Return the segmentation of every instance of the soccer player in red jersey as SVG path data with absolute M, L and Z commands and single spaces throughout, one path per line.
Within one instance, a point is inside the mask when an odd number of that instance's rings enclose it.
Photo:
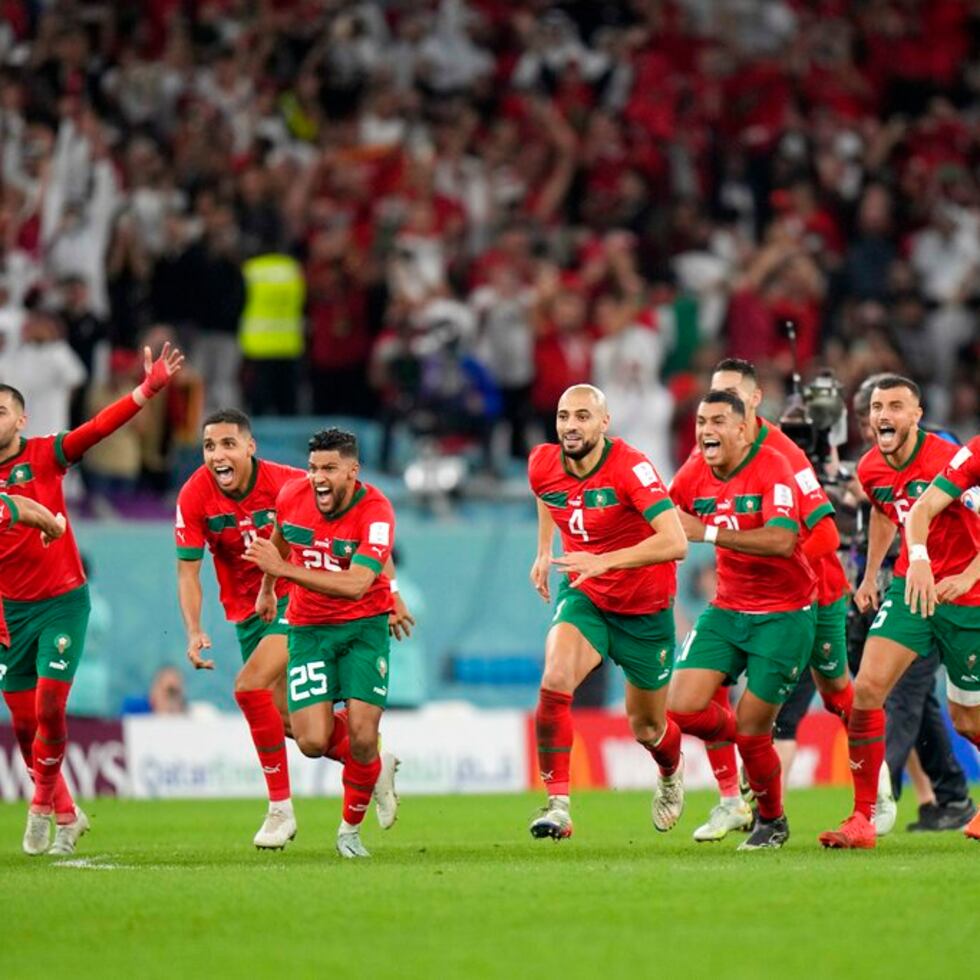
M 809 664 L 812 676 L 827 710 L 841 717 L 846 726 L 853 698 L 853 687 L 848 673 L 846 651 L 846 615 L 850 586 L 837 553 L 839 537 L 834 519 L 834 508 L 805 452 L 778 428 L 757 414 L 762 395 L 754 365 L 743 359 L 727 358 L 717 364 L 711 376 L 711 390 L 727 390 L 741 398 L 746 410 L 746 437 L 752 445 L 764 445 L 784 456 L 791 466 L 800 504 L 802 550 L 817 578 L 817 627 Z M 694 830 L 694 839 L 700 842 L 720 840 L 732 830 L 750 830 L 753 818 L 750 807 L 739 794 L 734 744 L 720 740 L 705 747 L 721 792 L 721 802 L 711 810 L 708 821 Z M 795 719 L 787 716 L 790 705 L 782 707 L 775 726 L 776 747 L 785 770 L 795 751 Z M 723 685 L 715 694 L 721 705 L 728 707 L 729 689 Z
M 980 643 L 980 586 L 977 553 L 980 548 L 980 521 L 958 501 L 959 487 L 955 475 L 970 452 L 918 427 L 922 413 L 917 385 L 901 376 L 880 377 L 871 396 L 869 423 L 876 444 L 858 462 L 857 476 L 872 505 L 866 572 L 854 598 L 862 612 L 873 606 L 878 612 L 869 631 L 855 685 L 854 707 L 848 728 L 850 764 L 854 779 L 854 811 L 837 830 L 820 834 L 820 843 L 830 848 L 873 848 L 877 842 L 873 819 L 875 802 L 874 781 L 884 756 L 885 699 L 916 656 L 927 656 L 937 647 L 947 670 L 949 709 L 956 730 L 980 747 L 980 677 L 976 668 Z M 876 575 L 897 531 L 902 530 L 902 541 L 894 578 L 883 601 L 879 602 Z M 938 606 L 928 594 L 928 582 L 937 578 L 944 595 Z M 927 495 L 914 519 L 914 539 L 906 522 L 918 499 Z
M 745 408 L 739 397 L 727 391 L 710 391 L 697 410 L 697 436 L 700 453 L 689 458 L 675 477 L 670 489 L 689 541 L 708 541 L 717 547 L 717 594 L 688 635 L 679 655 L 669 697 L 670 714 L 683 731 L 709 742 L 736 742 L 760 813 L 754 829 L 739 849 L 779 848 L 788 840 L 789 830 L 782 803 L 781 764 L 773 745 L 772 728 L 780 707 L 795 687 L 810 658 L 816 627 L 816 580 L 799 544 L 799 497 L 792 468 L 783 456 L 764 445 L 750 443 L 746 437 Z M 735 679 L 745 670 L 748 685 L 734 712 L 713 697 L 724 679 Z
M 389 580 L 384 571 L 394 544 L 394 514 L 390 503 L 380 491 L 359 481 L 357 437 L 336 428 L 317 432 L 310 440 L 309 475 L 285 484 L 276 501 L 276 527 L 271 540 L 258 536 L 249 544 L 245 557 L 265 573 L 255 609 L 268 622 L 276 615 L 276 581 L 285 580 L 291 587 L 288 609 L 288 707 L 293 736 L 302 752 L 311 758 L 326 755 L 336 724 L 333 702 L 346 700 L 349 750 L 345 755 L 343 814 L 337 837 L 337 853 L 346 858 L 369 857 L 358 832 L 381 770 L 378 743 L 379 724 L 388 694 L 390 641 L 388 621 L 393 604 Z
M 28 497 L 0 493 L 0 534 L 19 524 L 23 526 L 36 529 L 41 532 L 42 542 L 45 546 L 62 536 L 66 528 L 66 522 L 63 515 L 56 516 L 41 504 Z M 9 647 L 10 639 L 3 611 L 2 601 L 0 604 L 0 647 Z M 29 758 L 34 734 L 30 734 L 30 740 L 25 741 L 26 749 L 24 753 L 25 758 Z
M 0 662 L 0 683 L 16 729 L 24 733 L 19 739 L 25 759 L 34 776 L 35 789 L 22 846 L 27 854 L 72 854 L 78 839 L 90 827 L 86 815 L 77 807 L 59 777 L 67 739 L 66 700 L 83 651 L 90 606 L 88 590 L 77 546 L 69 523 L 64 534 L 46 549 L 40 537 L 19 526 L 0 537 L 0 580 L 3 584 L 3 604 L 11 641 Z M 20 435 L 27 421 L 23 396 L 9 385 L 0 385 L 0 490 L 12 489 L 45 505 L 54 514 L 66 513 L 62 482 L 70 466 L 80 460 L 86 451 L 134 417 L 147 402 L 168 384 L 183 363 L 183 354 L 166 344 L 158 360 L 145 348 L 146 377 L 138 387 L 71 432 L 27 440 Z M 51 843 L 50 826 L 53 813 L 56 825 L 55 841 Z M 30 755 L 24 748 L 30 741 Z
M 672 605 L 676 589 L 675 562 L 686 554 L 686 540 L 674 508 L 655 469 L 645 456 L 619 439 L 607 438 L 609 415 L 604 394 L 592 385 L 575 385 L 563 394 L 558 404 L 556 426 L 560 443 L 536 446 L 529 457 L 528 474 L 538 509 L 538 548 L 530 579 L 542 598 L 550 602 L 549 572 L 553 564 L 567 575 L 559 587 L 553 620 L 546 640 L 545 663 L 535 718 L 541 776 L 549 800 L 529 826 L 533 837 L 561 839 L 572 835 L 569 799 L 570 757 L 573 742 L 572 701 L 576 688 L 606 657 L 623 668 L 626 678 L 626 708 L 633 734 L 659 765 L 651 818 L 657 830 L 668 831 L 675 825 L 683 810 L 683 777 L 679 728 L 666 716 L 666 696 L 673 663 L 675 641 Z M 551 558 L 555 527 L 559 529 L 564 555 Z
M 207 417 L 202 428 L 203 465 L 187 480 L 178 497 L 175 533 L 178 561 L 178 594 L 188 639 L 187 656 L 196 669 L 213 669 L 214 661 L 204 658 L 203 651 L 211 648 L 211 640 L 201 624 L 202 596 L 200 572 L 205 546 L 212 553 L 222 606 L 229 621 L 235 625 L 243 666 L 235 680 L 235 698 L 247 721 L 266 782 L 269 802 L 268 812 L 252 843 L 259 849 L 281 849 L 296 835 L 297 827 L 292 802 L 285 740 L 288 722 L 285 689 L 287 659 L 287 582 L 277 583 L 275 614 L 268 620 L 258 615 L 255 607 L 264 574 L 244 557 L 247 547 L 258 536 L 271 537 L 276 521 L 276 499 L 288 482 L 306 477 L 303 470 L 258 458 L 249 418 L 238 410 L 220 410 Z M 387 829 L 396 821 L 398 800 L 394 790 L 395 757 L 386 751 L 375 794 L 380 824 Z M 339 711 L 325 755 L 343 763 L 347 742 L 346 712 Z M 413 622 L 406 612 L 405 629 Z

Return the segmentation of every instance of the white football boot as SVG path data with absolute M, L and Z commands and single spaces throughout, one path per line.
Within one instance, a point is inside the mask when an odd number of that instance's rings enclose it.
M 82 809 L 76 805 L 75 810 L 75 818 L 72 822 L 65 824 L 56 824 L 54 840 L 49 852 L 53 855 L 69 855 L 74 853 L 78 841 L 90 828 L 90 822 Z
M 872 821 L 878 838 L 884 836 L 893 831 L 897 818 L 897 804 L 893 794 L 890 771 L 887 763 L 883 762 L 879 771 L 878 788 L 874 814 Z
M 732 831 L 751 831 L 754 821 L 754 815 L 751 807 L 740 797 L 731 797 L 722 799 L 710 812 L 707 822 L 696 828 L 692 836 L 696 842 L 719 842 Z
M 400 766 L 400 761 L 392 752 L 381 752 L 381 770 L 373 791 L 377 819 L 381 828 L 386 830 L 391 828 L 397 820 L 399 801 L 395 788 L 395 775 Z
M 22 845 L 24 853 L 33 856 L 47 853 L 51 845 L 51 832 L 52 814 L 39 814 L 29 810 Z
M 573 825 L 569 810 L 569 803 L 567 797 L 550 796 L 548 804 L 540 809 L 530 825 L 529 829 L 532 836 L 538 839 L 549 838 L 556 840 L 568 839 L 573 834 Z
M 271 802 L 263 824 L 252 840 L 256 849 L 282 850 L 296 836 L 297 826 L 291 801 Z
M 371 855 L 364 846 L 361 840 L 358 828 L 348 829 L 342 825 L 337 835 L 336 846 L 337 854 L 346 859 L 367 858 Z
M 652 807 L 652 821 L 657 831 L 667 832 L 675 826 L 684 810 L 684 786 L 683 782 L 684 764 L 684 757 L 681 753 L 676 771 L 668 777 L 658 773 L 657 785 L 654 791 Z

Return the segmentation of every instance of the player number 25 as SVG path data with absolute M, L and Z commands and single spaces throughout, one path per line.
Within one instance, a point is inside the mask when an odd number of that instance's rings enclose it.
M 323 695 L 327 693 L 327 679 L 324 671 L 325 661 L 314 661 L 307 664 L 301 664 L 290 669 L 290 697 L 294 702 L 304 700 L 312 696 Z M 305 685 L 310 685 L 307 689 L 303 691 Z
M 334 562 L 330 555 L 325 552 L 315 549 L 305 549 L 301 552 L 304 565 L 307 569 L 314 570 L 342 571 L 341 566 Z
M 580 508 L 576 508 L 572 510 L 568 526 L 569 533 L 580 536 L 583 541 L 589 541 L 589 535 L 584 526 L 584 511 Z

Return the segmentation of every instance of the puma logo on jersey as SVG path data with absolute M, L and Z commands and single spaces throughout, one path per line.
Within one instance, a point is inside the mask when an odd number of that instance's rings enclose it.
M 61 660 L 55 660 L 49 661 L 49 667 L 53 669 L 60 670 L 66 670 L 68 666 L 68 662 L 63 659 Z

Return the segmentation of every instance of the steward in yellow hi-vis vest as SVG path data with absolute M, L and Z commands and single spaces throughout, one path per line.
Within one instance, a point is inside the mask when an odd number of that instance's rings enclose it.
M 255 360 L 290 359 L 300 358 L 304 349 L 303 313 L 305 296 L 305 282 L 301 265 L 290 256 L 279 253 L 270 253 L 257 256 L 246 261 L 242 268 L 246 289 L 246 300 L 240 323 L 240 344 L 244 357 Z

